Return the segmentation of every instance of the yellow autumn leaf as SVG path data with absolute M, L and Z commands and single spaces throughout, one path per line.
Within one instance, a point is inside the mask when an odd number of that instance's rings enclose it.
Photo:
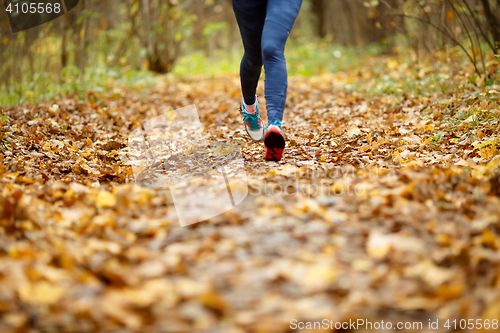
M 112 193 L 103 190 L 99 192 L 97 196 L 96 201 L 97 206 L 101 207 L 106 208 L 114 207 L 117 203 L 116 196 Z
M 47 142 L 41 147 L 46 151 L 51 152 L 52 150 L 51 144 L 48 142 Z
M 386 257 L 389 253 L 391 249 L 391 240 L 390 236 L 384 235 L 377 233 L 372 233 L 369 238 L 366 249 L 368 254 L 372 257 L 378 259 L 382 259 Z
M 70 151 L 75 152 L 79 150 L 77 146 L 76 147 L 76 143 L 72 143 L 74 144 L 69 148 L 67 149 Z
M 359 148 L 358 147 L 358 152 L 364 152 L 370 150 L 371 150 L 371 146 L 369 145 L 365 145 L 363 146 Z
M 208 291 L 210 292 L 205 293 L 199 297 L 199 301 L 207 307 L 221 311 L 226 307 L 226 303 L 225 302 L 218 294 L 213 291 Z
M 221 145 L 214 149 L 214 153 L 218 155 L 223 155 L 223 156 L 227 155 L 233 151 L 233 147 L 232 145 L 228 145 L 224 146 L 225 145 Z
M 186 155 L 190 155 L 196 150 L 194 146 L 190 146 L 186 151 Z
M 47 305 L 54 304 L 62 298 L 64 294 L 64 289 L 60 287 L 52 285 L 44 281 L 33 284 L 25 284 L 19 287 L 18 292 L 19 292 L 19 296 L 23 301 L 28 303 L 32 305 Z
M 479 153 L 482 158 L 486 160 L 488 160 L 498 155 L 498 151 L 495 145 L 490 145 L 480 149 Z
M 333 267 L 324 265 L 316 265 L 307 271 L 305 278 L 308 282 L 313 283 L 327 282 L 331 282 L 337 278 L 338 274 L 338 273 Z
M 399 66 L 398 61 L 394 59 L 389 62 L 388 62 L 387 66 L 389 70 L 393 70 L 397 68 Z
M 168 112 L 166 115 L 168 120 L 175 120 L 177 118 L 177 114 L 174 112 Z

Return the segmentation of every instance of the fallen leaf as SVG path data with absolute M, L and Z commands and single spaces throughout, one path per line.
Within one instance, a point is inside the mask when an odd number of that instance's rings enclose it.
M 109 208 L 113 207 L 117 204 L 117 200 L 115 195 L 114 194 L 107 191 L 101 190 L 98 194 L 96 198 L 96 202 L 97 206 L 105 208 Z
M 28 303 L 32 305 L 48 305 L 53 304 L 59 301 L 64 295 L 64 289 L 61 287 L 55 286 L 43 281 L 32 284 L 25 284 L 19 287 L 18 292 L 19 292 L 19 296 L 23 301 Z

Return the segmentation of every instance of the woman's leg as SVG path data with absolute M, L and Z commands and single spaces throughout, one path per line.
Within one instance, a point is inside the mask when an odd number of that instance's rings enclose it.
M 302 4 L 302 0 L 268 0 L 267 5 L 267 11 L 262 36 L 262 54 L 265 71 L 265 94 L 267 106 L 267 112 L 269 124 L 276 124 L 281 127 L 287 92 L 287 70 L 284 52 L 286 42 L 289 34 L 294 24 Z
M 245 104 L 250 105 L 255 104 L 255 95 L 263 64 L 261 44 L 264 25 L 266 17 L 267 0 L 232 0 L 233 8 L 239 27 L 245 51 L 240 67 L 240 75 L 242 92 Z

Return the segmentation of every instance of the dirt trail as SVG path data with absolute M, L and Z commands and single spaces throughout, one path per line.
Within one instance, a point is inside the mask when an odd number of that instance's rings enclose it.
M 289 146 L 281 163 L 263 162 L 263 144 L 250 142 L 241 124 L 237 108 L 239 98 L 238 77 L 224 77 L 187 82 L 165 81 L 149 92 L 133 93 L 117 89 L 103 95 L 88 93 L 83 104 L 72 96 L 35 107 L 17 107 L 1 111 L 11 119 L 3 126 L 12 136 L 14 149 L 0 154 L 0 253 L 0 332 L 32 327 L 37 332 L 92 332 L 109 330 L 151 332 L 289 332 L 290 321 L 367 319 L 371 320 L 423 322 L 423 332 L 428 332 L 428 320 L 440 319 L 441 330 L 447 319 L 499 319 L 500 208 L 498 163 L 496 145 L 499 134 L 495 116 L 477 126 L 477 120 L 459 117 L 460 112 L 476 104 L 482 107 L 475 117 L 498 113 L 498 107 L 489 99 L 480 99 L 497 95 L 495 86 L 477 96 L 465 91 L 457 95 L 414 98 L 388 96 L 374 97 L 338 90 L 339 78 L 331 75 L 307 78 L 291 78 L 284 127 Z M 242 148 L 251 194 L 236 208 L 211 220 L 183 228 L 179 227 L 169 191 L 140 189 L 132 182 L 130 170 L 119 158 L 130 132 L 141 122 L 173 109 L 195 103 L 210 140 L 235 142 Z

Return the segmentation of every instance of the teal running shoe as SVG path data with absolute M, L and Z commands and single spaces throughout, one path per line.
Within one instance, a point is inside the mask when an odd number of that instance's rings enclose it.
M 256 96 L 256 108 L 255 112 L 251 113 L 246 112 L 244 102 L 242 101 L 240 113 L 242 114 L 244 118 L 243 120 L 245 127 L 247 133 L 253 141 L 262 141 L 264 138 L 264 128 L 262 119 L 260 115 L 259 109 L 259 105 Z

